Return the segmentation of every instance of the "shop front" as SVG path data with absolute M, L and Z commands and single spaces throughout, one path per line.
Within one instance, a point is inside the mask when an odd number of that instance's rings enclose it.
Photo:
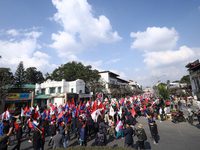
M 73 93 L 67 93 L 67 102 L 71 102 L 72 100 L 73 98 L 76 105 L 77 102 L 79 102 L 79 94 Z
M 9 108 L 10 113 L 13 114 L 20 114 L 21 110 L 21 108 L 25 108 L 26 106 L 30 107 L 31 103 L 31 94 L 29 93 L 9 93 L 7 98 L 5 102 L 6 103 L 5 105 L 5 109 Z

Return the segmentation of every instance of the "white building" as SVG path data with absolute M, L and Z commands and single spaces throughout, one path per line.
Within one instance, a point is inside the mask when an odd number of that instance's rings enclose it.
M 135 89 L 142 89 L 142 86 L 138 83 L 134 81 L 130 80 L 129 81 L 129 85 L 132 90 Z
M 75 81 L 71 81 L 69 82 L 64 80 L 64 79 L 61 81 L 51 81 L 50 79 L 46 81 L 45 82 L 40 84 L 36 83 L 35 92 L 37 98 L 37 95 L 45 95 L 49 97 L 49 98 L 46 103 L 48 107 L 50 103 L 52 103 L 57 106 L 65 104 L 66 102 L 71 100 L 73 97 L 76 102 L 79 98 L 79 94 L 85 93 L 85 83 L 83 80 L 79 79 L 78 79 Z M 41 106 L 43 105 L 41 104 L 40 104 Z M 39 103 L 38 101 L 37 103 Z
M 109 94 L 110 92 L 111 94 L 111 89 L 116 88 L 120 88 L 128 86 L 132 88 L 130 89 L 138 88 L 136 89 L 141 89 L 141 85 L 138 84 L 138 83 L 131 81 L 129 81 L 119 78 L 119 75 L 110 71 L 101 71 L 103 72 L 99 72 L 100 79 L 99 80 L 99 81 L 104 83 L 105 85 L 105 87 Z
M 198 58 L 196 61 L 189 63 L 184 67 L 188 68 L 190 79 L 192 90 L 192 94 L 193 96 L 197 96 L 198 99 L 200 99 L 200 61 Z
M 187 83 L 180 83 L 176 82 L 178 83 L 170 83 L 170 88 L 173 87 L 177 87 L 182 88 L 187 87 Z

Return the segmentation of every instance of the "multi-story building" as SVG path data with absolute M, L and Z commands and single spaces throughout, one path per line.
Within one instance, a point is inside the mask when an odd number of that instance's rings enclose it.
M 114 93 L 119 95 L 123 93 L 123 94 L 127 92 L 126 89 L 128 89 L 130 86 L 130 89 L 134 89 L 135 88 L 140 89 L 141 87 L 138 83 L 131 81 L 129 81 L 119 78 L 119 75 L 110 71 L 101 71 L 103 72 L 99 72 L 100 79 L 99 81 L 104 83 L 105 84 L 105 88 L 110 96 Z
M 43 95 L 49 98 L 45 100 L 43 99 L 37 100 L 36 103 L 43 107 L 44 105 L 48 105 L 47 106 L 51 103 L 58 106 L 60 105 L 64 105 L 67 101 L 71 101 L 73 97 L 75 101 L 81 100 L 79 99 L 82 98 L 90 97 L 90 95 L 89 94 L 85 94 L 85 83 L 83 80 L 79 79 L 78 79 L 75 81 L 71 81 L 69 82 L 64 80 L 64 79 L 61 81 L 54 81 L 48 80 L 43 83 L 39 84 L 37 83 L 35 87 L 35 91 L 36 95 L 35 97 L 42 97 L 42 95 Z
M 200 99 L 200 61 L 198 58 L 196 61 L 188 63 L 185 67 L 188 68 L 190 79 L 192 90 L 192 94 L 193 96 L 197 96 L 198 99 Z

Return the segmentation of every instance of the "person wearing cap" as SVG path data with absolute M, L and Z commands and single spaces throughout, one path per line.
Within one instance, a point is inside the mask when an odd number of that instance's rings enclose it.
M 18 128 L 17 131 L 16 137 L 17 139 L 17 145 L 11 150 L 16 150 L 14 149 L 20 150 L 20 147 L 22 139 L 22 133 L 23 135 L 22 128 L 23 124 L 21 123 L 20 123 Z
M 53 149 L 60 148 L 63 146 L 62 140 L 63 142 L 63 137 L 60 133 L 60 131 L 58 128 L 56 131 L 56 136 L 55 134 L 52 138 Z
M 56 122 L 54 121 L 53 120 L 49 126 L 49 133 L 51 137 L 48 143 L 48 146 L 50 146 L 50 144 L 54 135 L 56 134 Z
M 59 128 L 61 136 L 62 134 L 63 140 L 63 145 L 66 149 L 67 146 L 66 144 L 65 133 L 65 123 L 63 122 L 61 122 L 61 126 Z
M 127 147 L 132 147 L 133 149 L 133 142 L 134 144 L 133 135 L 134 131 L 132 127 L 130 127 L 130 125 L 128 121 L 126 123 L 126 129 L 124 133 L 125 137 L 125 142 L 124 146 Z
M 138 126 L 138 130 L 136 127 L 136 134 L 138 138 L 138 142 L 140 149 L 140 150 L 145 149 L 144 146 L 143 133 L 143 129 L 144 131 L 143 126 L 144 125 L 140 124 Z

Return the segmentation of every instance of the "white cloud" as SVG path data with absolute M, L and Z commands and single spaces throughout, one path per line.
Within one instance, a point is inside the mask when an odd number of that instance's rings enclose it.
M 200 11 L 200 6 L 198 8 Z
M 107 64 L 113 63 L 117 63 L 117 62 L 122 60 L 124 58 L 119 59 L 121 58 L 116 58 L 118 59 L 113 59 L 107 62 Z
M 85 49 L 86 47 L 95 45 L 99 43 L 107 43 L 114 42 L 118 41 L 122 39 L 118 34 L 116 31 L 112 31 L 112 27 L 110 23 L 109 19 L 102 15 L 98 18 L 94 18 L 93 13 L 92 7 L 88 4 L 87 0 L 52 0 L 53 5 L 56 7 L 57 11 L 51 19 L 55 21 L 61 25 L 64 29 L 64 31 L 59 31 L 58 33 L 54 33 L 52 34 L 52 38 L 55 42 L 52 44 L 50 46 L 56 49 L 59 54 L 60 57 L 65 57 L 65 54 L 74 54 L 79 52 Z
M 175 46 L 178 40 L 179 36 L 178 37 L 178 32 L 173 28 L 169 29 L 165 27 L 161 28 L 157 27 L 148 27 L 146 31 L 142 32 L 138 31 L 137 33 L 131 32 L 130 36 L 133 38 L 136 38 L 132 44 L 131 47 L 133 49 L 138 49 L 144 51 L 163 51 L 171 49 Z
M 131 33 L 131 37 L 136 38 L 133 42 L 131 46 L 132 49 L 138 49 L 144 51 L 144 55 L 143 53 L 144 58 L 143 62 L 146 63 L 146 68 L 148 73 L 149 79 L 145 76 L 141 77 L 137 77 L 137 80 L 141 80 L 142 81 L 138 81 L 143 85 L 147 86 L 155 84 L 150 77 L 153 76 L 157 76 L 157 77 L 165 75 L 166 76 L 162 78 L 162 82 L 166 82 L 165 79 L 168 80 L 168 79 L 172 81 L 176 80 L 180 80 L 182 76 L 188 74 L 185 65 L 199 58 L 200 56 L 200 48 L 190 48 L 186 46 L 182 46 L 177 50 L 173 50 L 177 43 L 179 36 L 178 32 L 173 28 L 169 29 L 165 27 L 164 28 L 154 27 L 148 27 L 146 31 L 143 32 Z
M 124 69 L 128 71 L 130 69 L 126 68 Z
M 200 56 L 200 52 L 196 52 L 193 50 L 185 46 L 181 46 L 179 50 L 175 51 L 169 50 L 170 51 L 158 52 L 150 52 L 143 55 L 147 58 L 145 58 L 144 61 L 147 65 L 147 68 L 156 68 L 160 67 L 176 65 L 181 63 L 185 63 L 186 64 L 190 61 L 194 60 L 196 57 Z
M 7 33 L 8 34 L 12 36 L 18 36 L 19 35 L 19 31 L 15 29 L 10 29 L 12 30 L 8 30 Z
M 0 53 L 2 57 L 1 61 L 0 62 L 0 66 L 11 68 L 11 69 L 14 73 L 20 61 L 23 61 L 24 65 L 25 68 L 30 67 L 37 67 L 37 69 L 43 71 L 41 72 L 46 73 L 45 71 L 51 71 L 57 66 L 53 64 L 48 63 L 51 57 L 49 55 L 36 50 L 42 47 L 37 43 L 37 38 L 39 38 L 40 37 L 42 33 L 41 32 L 33 31 L 27 32 L 24 30 L 20 30 L 20 32 L 18 32 L 19 30 L 12 29 L 5 33 L 8 33 L 15 37 L 19 40 L 12 39 L 6 40 L 0 40 Z M 14 34 L 16 33 L 15 32 L 20 34 Z
M 135 68 L 136 73 L 137 72 L 140 71 L 140 68 Z

